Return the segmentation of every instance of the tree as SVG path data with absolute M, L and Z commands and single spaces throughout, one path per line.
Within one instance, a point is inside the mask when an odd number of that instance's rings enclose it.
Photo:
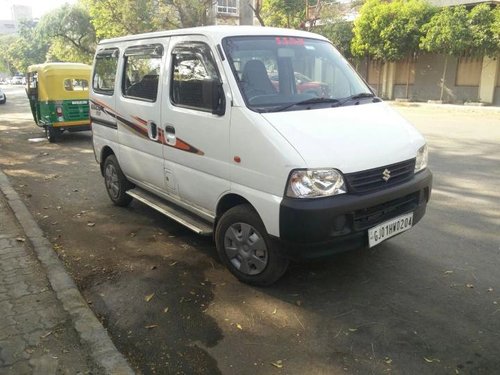
M 9 72 L 13 75 L 16 71 L 7 53 L 9 46 L 13 45 L 17 41 L 18 37 L 14 35 L 2 35 L 0 38 L 0 72 Z
M 98 39 L 108 38 L 132 34 L 137 34 L 147 32 L 177 28 L 198 26 L 210 24 L 206 10 L 213 6 L 215 0 L 160 0 L 156 1 L 142 0 L 81 0 L 88 8 L 91 17 L 91 21 L 96 31 L 96 35 Z
M 277 27 L 295 28 L 299 28 L 305 21 L 306 2 L 303 0 L 264 0 L 262 6 L 262 17 L 266 25 Z
M 45 62 L 45 58 L 49 47 L 49 42 L 46 40 L 37 32 L 35 23 L 31 21 L 25 21 L 20 24 L 19 29 L 19 37 L 9 47 L 6 52 L 7 58 L 11 65 L 11 71 L 13 70 L 21 72 L 25 72 L 29 65 L 41 63 Z
M 471 45 L 469 53 L 476 56 L 487 56 L 494 57 L 498 54 L 500 49 L 494 36 L 494 29 L 495 15 L 488 4 L 480 4 L 471 9 L 468 14 L 469 26 L 472 40 L 471 41 Z
M 447 7 L 443 8 L 431 18 L 429 22 L 423 26 L 424 36 L 421 38 L 420 47 L 426 51 L 446 55 L 445 59 L 441 87 L 440 100 L 442 100 L 444 91 L 448 58 L 450 56 L 458 56 L 471 49 L 473 43 L 468 23 L 468 13 L 464 5 L 463 6 Z
M 80 5 L 70 5 L 66 4 L 57 10 L 48 14 L 42 18 L 37 26 L 37 31 L 43 36 L 51 42 L 47 58 L 50 61 L 82 62 L 91 63 L 95 51 L 96 43 L 96 32 L 91 22 L 89 13 Z
M 419 50 L 419 43 L 422 36 L 421 28 L 430 18 L 434 11 L 424 0 L 397 0 L 390 2 L 378 0 L 368 0 L 361 8 L 360 15 L 354 25 L 354 36 L 351 48 L 354 54 L 360 56 L 367 56 L 380 61 L 396 61 L 406 58 L 408 62 L 408 72 L 406 88 L 406 95 L 408 98 L 408 92 L 410 73 L 409 64 Z
M 493 38 L 493 39 L 496 43 L 496 47 L 497 51 L 500 51 L 500 6 L 497 6 L 496 8 L 492 10 L 493 17 L 493 21 L 491 27 Z

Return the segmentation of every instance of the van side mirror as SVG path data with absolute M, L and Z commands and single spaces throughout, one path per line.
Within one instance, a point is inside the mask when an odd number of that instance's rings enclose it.
M 226 102 L 222 83 L 217 79 L 211 81 L 211 85 L 212 107 L 212 113 L 219 116 L 223 116 L 225 113 Z

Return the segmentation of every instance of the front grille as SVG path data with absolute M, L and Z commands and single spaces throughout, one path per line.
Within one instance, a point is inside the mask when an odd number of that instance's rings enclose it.
M 419 200 L 419 191 L 400 198 L 374 206 L 368 208 L 355 211 L 353 217 L 353 226 L 355 231 L 364 230 L 382 222 L 388 220 L 397 216 L 414 210 L 417 208 Z
M 410 179 L 414 175 L 415 159 L 411 159 L 405 161 L 381 167 L 348 174 L 345 175 L 347 184 L 349 188 L 349 192 L 358 193 L 364 193 L 395 185 Z M 387 182 L 383 179 L 386 168 L 390 173 L 390 177 Z

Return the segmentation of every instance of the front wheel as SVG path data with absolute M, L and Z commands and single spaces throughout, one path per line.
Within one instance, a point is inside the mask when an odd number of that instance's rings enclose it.
M 113 203 L 118 206 L 126 206 L 132 201 L 132 197 L 126 194 L 126 191 L 132 187 L 131 183 L 127 180 L 123 173 L 115 156 L 116 155 L 109 155 L 106 159 L 104 163 L 104 177 L 106 189 L 109 196 Z
M 277 281 L 285 272 L 290 261 L 281 255 L 278 250 L 272 243 L 262 221 L 256 211 L 249 204 L 234 207 L 226 212 L 218 222 L 215 235 L 216 244 L 220 259 L 224 264 L 239 280 L 252 285 L 261 286 L 268 286 Z

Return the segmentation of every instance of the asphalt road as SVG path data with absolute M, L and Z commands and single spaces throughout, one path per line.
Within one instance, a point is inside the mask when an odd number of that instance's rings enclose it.
M 427 215 L 415 228 L 371 250 L 362 250 L 339 255 L 327 261 L 294 265 L 277 285 L 264 289 L 250 287 L 235 280 L 218 261 L 214 245 L 210 240 L 199 237 L 137 202 L 126 208 L 114 207 L 109 200 L 93 154 L 90 132 L 64 134 L 59 144 L 50 144 L 43 140 L 43 131 L 33 123 L 22 88 L 5 88 L 9 101 L 0 107 L 0 165 L 37 219 L 97 316 L 101 319 L 118 348 L 141 374 L 491 374 L 500 368 L 500 159 L 500 112 L 477 109 L 422 107 L 394 107 L 425 133 L 430 149 L 430 167 L 434 174 L 434 189 Z

